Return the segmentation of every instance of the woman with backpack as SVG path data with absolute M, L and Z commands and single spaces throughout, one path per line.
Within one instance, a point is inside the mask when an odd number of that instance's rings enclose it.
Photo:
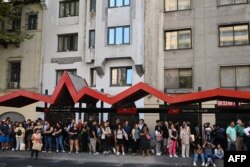
M 14 132 L 16 133 L 16 137 L 15 135 L 16 139 L 16 151 L 20 150 L 21 146 L 21 144 L 24 144 L 25 130 L 23 126 L 23 123 L 19 123 L 19 126 L 15 128 Z

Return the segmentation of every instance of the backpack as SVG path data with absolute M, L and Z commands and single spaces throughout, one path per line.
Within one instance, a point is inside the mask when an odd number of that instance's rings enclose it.
M 21 129 L 18 129 L 17 134 L 16 132 L 17 136 L 21 136 L 22 134 L 22 133 Z

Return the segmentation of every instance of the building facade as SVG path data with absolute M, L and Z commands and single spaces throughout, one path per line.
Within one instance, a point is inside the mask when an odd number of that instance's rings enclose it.
M 43 56 L 42 91 L 48 90 L 48 93 L 51 94 L 64 70 L 68 71 L 84 78 L 89 84 L 89 86 L 93 87 L 100 91 L 102 90 L 110 95 L 114 95 L 134 84 L 144 80 L 144 28 L 144 1 L 128 0 L 104 0 L 100 1 L 96 0 L 83 0 L 68 1 L 54 0 L 52 1 L 47 1 L 48 9 L 44 11 Z M 143 100 L 136 103 L 136 107 L 143 107 Z M 76 119 L 84 118 L 84 114 L 75 114 Z M 99 115 L 90 117 L 92 119 L 100 119 Z M 103 119 L 105 120 L 109 117 L 105 113 Z M 105 103 L 103 107 L 111 107 Z M 101 107 L 99 102 L 96 107 Z
M 18 45 L 10 44 L 6 44 L 0 45 L 0 55 L 1 59 L 0 64 L 0 96 L 16 91 L 21 89 L 36 92 L 41 92 L 41 80 L 40 76 L 42 65 L 42 56 L 41 52 L 42 44 L 41 42 L 42 40 L 43 10 L 42 5 L 36 1 L 31 3 L 27 3 L 23 5 L 22 13 L 21 17 L 20 22 L 13 24 L 9 27 L 10 30 L 15 27 L 28 34 L 32 34 L 33 36 L 31 40 L 26 40 Z M 14 118 L 11 120 L 16 120 L 20 121 L 26 119 L 35 119 L 38 117 L 38 113 L 35 112 L 36 108 L 36 104 L 20 108 L 0 107 L 0 120 L 4 119 L 8 116 Z
M 200 89 L 205 90 L 215 88 L 225 88 L 241 90 L 249 90 L 250 86 L 250 68 L 249 50 L 250 52 L 249 37 L 250 3 L 248 0 L 216 0 L 212 1 L 202 0 L 165 0 L 157 1 L 145 0 L 145 82 L 165 92 L 172 94 L 196 92 Z M 159 100 L 152 98 L 145 98 L 145 106 L 156 106 L 160 104 Z M 214 115 L 207 115 L 203 119 L 207 121 L 215 122 Z M 202 105 L 209 107 L 214 106 L 217 102 L 210 102 L 209 104 L 205 103 Z

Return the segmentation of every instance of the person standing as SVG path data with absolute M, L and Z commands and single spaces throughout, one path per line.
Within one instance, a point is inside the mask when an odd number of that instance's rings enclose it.
M 8 149 L 9 133 L 9 127 L 4 119 L 0 124 L 0 139 L 2 150 L 3 151 L 5 151 L 6 148 L 6 150 Z
M 126 142 L 124 144 L 125 150 L 127 153 L 130 147 L 131 149 L 131 139 L 130 141 L 131 137 L 130 139 L 131 135 L 131 129 L 132 131 L 130 124 L 129 126 L 129 121 L 126 120 L 124 124 L 123 128 L 127 135 L 128 136 L 128 140 L 123 141 Z
M 235 151 L 236 148 L 233 148 L 237 146 L 235 146 L 236 138 L 236 132 L 235 125 L 234 121 L 231 121 L 229 126 L 226 130 L 228 144 L 228 148 L 226 148 L 230 151 Z
M 103 147 L 103 153 L 104 155 L 109 154 L 110 144 L 109 136 L 111 135 L 111 130 L 107 123 L 108 122 L 106 122 L 102 124 L 101 127 L 102 134 L 101 138 L 101 142 Z
M 175 128 L 174 124 L 172 124 L 170 125 L 169 136 L 170 137 L 169 154 L 170 158 L 174 156 L 174 157 L 178 157 L 176 154 L 177 141 L 178 137 L 178 133 L 176 129 Z
M 246 143 L 247 151 L 250 151 L 250 123 L 249 121 L 249 126 L 248 127 L 244 129 L 244 132 L 246 136 Z
M 132 151 L 132 155 L 136 155 L 137 151 L 139 150 L 140 138 L 140 131 L 137 123 L 135 123 L 132 130 L 131 134 L 132 138 L 131 141 Z
M 144 156 L 148 156 L 150 155 L 149 151 L 150 147 L 150 141 L 151 139 L 148 128 L 146 124 L 144 124 L 142 129 L 140 132 L 141 147 L 143 156 L 146 157 Z M 142 122 L 144 123 L 144 121 Z
M 43 134 L 44 136 L 45 144 L 45 148 L 44 146 L 45 153 L 47 150 L 50 154 L 52 150 L 52 135 L 54 131 L 54 129 L 50 124 L 50 123 L 46 121 L 46 123 Z
M 183 122 L 183 125 L 180 132 L 180 135 L 182 147 L 182 157 L 185 158 L 185 157 L 189 158 L 190 143 L 190 139 L 191 135 L 190 129 L 187 125 L 186 122 Z
M 89 141 L 88 134 L 89 128 L 87 122 L 83 122 L 83 126 L 81 131 L 82 141 L 81 139 L 82 143 L 81 146 L 82 144 L 82 151 L 84 152 L 88 151 L 88 145 Z
M 19 123 L 19 126 L 15 128 L 15 132 L 16 136 L 15 135 L 16 139 L 16 151 L 20 150 L 21 146 L 21 144 L 25 143 L 24 142 L 25 132 L 24 126 L 23 128 L 23 123 Z
M 244 149 L 244 143 L 243 139 L 244 135 L 244 127 L 242 122 L 241 119 L 238 119 L 237 121 L 237 125 L 235 127 L 236 132 L 237 136 L 236 141 L 236 150 L 239 151 L 243 151 Z
M 161 122 L 162 121 L 158 120 L 156 122 L 157 125 L 155 127 L 155 131 L 156 145 L 156 155 L 160 156 L 162 154 L 161 150 L 161 146 L 163 138 L 163 131 L 162 127 Z
M 94 119 L 91 126 L 90 125 L 89 135 L 90 139 L 90 143 L 89 148 L 90 154 L 94 155 L 98 155 L 100 154 L 96 151 L 97 139 L 97 123 Z
M 163 126 L 163 151 L 166 155 L 168 153 L 167 149 L 168 151 L 168 146 L 169 134 L 169 130 L 168 123 L 166 120 L 164 124 L 164 122 L 161 124 L 163 124 L 162 128 Z
M 31 152 L 31 156 L 32 160 L 35 152 L 36 159 L 38 159 L 38 154 L 40 150 L 41 152 L 40 148 L 39 150 L 33 147 L 37 144 L 42 146 L 42 137 L 39 129 L 35 129 L 33 134 L 31 138 L 33 145 Z
M 126 132 L 124 130 L 121 125 L 122 124 L 119 124 L 115 132 L 115 142 L 117 147 L 116 150 L 117 156 L 120 155 L 119 149 L 121 146 L 122 151 L 122 155 L 126 155 L 125 154 L 124 146 L 125 136 L 127 136 Z
M 65 150 L 64 152 L 63 137 L 63 127 L 61 123 L 59 122 L 57 122 L 55 128 L 53 135 L 55 136 L 56 140 L 56 152 L 58 153 L 60 149 L 64 154 Z
M 69 154 L 71 154 L 73 150 L 73 149 L 75 145 L 76 153 L 77 154 L 78 154 L 79 148 L 79 144 L 78 137 L 79 131 L 77 127 L 77 125 L 75 122 L 73 125 L 69 130 L 70 146 L 70 150 Z

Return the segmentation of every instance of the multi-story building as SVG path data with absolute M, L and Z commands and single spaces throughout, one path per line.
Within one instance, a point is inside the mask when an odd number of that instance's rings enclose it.
M 130 0 L 73 0 L 69 1 L 55 0 L 48 1 L 48 9 L 44 11 L 43 58 L 42 88 L 44 93 L 46 89 L 50 95 L 53 91 L 64 70 L 71 72 L 86 79 L 90 86 L 98 90 L 103 89 L 106 94 L 114 95 L 134 84 L 144 80 L 144 27 L 144 1 Z M 74 115 L 77 119 L 84 118 L 84 113 Z M 143 100 L 136 102 L 137 107 L 143 107 Z M 91 117 L 100 120 L 99 113 Z M 107 120 L 107 114 L 104 114 L 103 120 Z M 103 107 L 111 107 L 105 103 Z
M 250 62 L 249 53 L 250 49 L 249 40 L 249 35 L 250 3 L 248 0 L 161 0 L 159 1 L 145 0 L 145 82 L 161 90 L 171 94 L 197 92 L 198 88 L 205 90 L 216 88 L 227 88 L 241 90 L 249 90 L 250 86 Z M 158 106 L 162 102 L 152 97 L 145 99 L 145 107 L 150 106 Z M 206 116 L 207 121 L 215 122 L 215 116 L 212 114 Z M 216 102 L 215 101 L 208 103 L 204 103 L 201 105 L 208 107 L 214 106 Z M 155 118 L 159 118 L 159 114 L 155 114 Z
M 1 59 L 0 64 L 0 96 L 22 89 L 31 91 L 36 92 L 40 92 L 41 79 L 40 77 L 42 65 L 42 56 L 41 52 L 42 42 L 41 44 L 42 38 L 43 12 L 43 7 L 39 1 L 35 0 L 29 0 L 23 5 L 21 17 L 20 21 L 13 22 L 10 26 L 6 27 L 9 31 L 16 30 L 20 30 L 25 33 L 33 35 L 32 39 L 25 41 L 19 44 L 11 44 L 1 41 L 0 50 L 0 55 Z M 35 111 L 36 111 L 36 103 L 22 108 L 0 107 L 0 120 L 4 119 L 9 116 L 13 120 L 36 119 L 38 115 Z

